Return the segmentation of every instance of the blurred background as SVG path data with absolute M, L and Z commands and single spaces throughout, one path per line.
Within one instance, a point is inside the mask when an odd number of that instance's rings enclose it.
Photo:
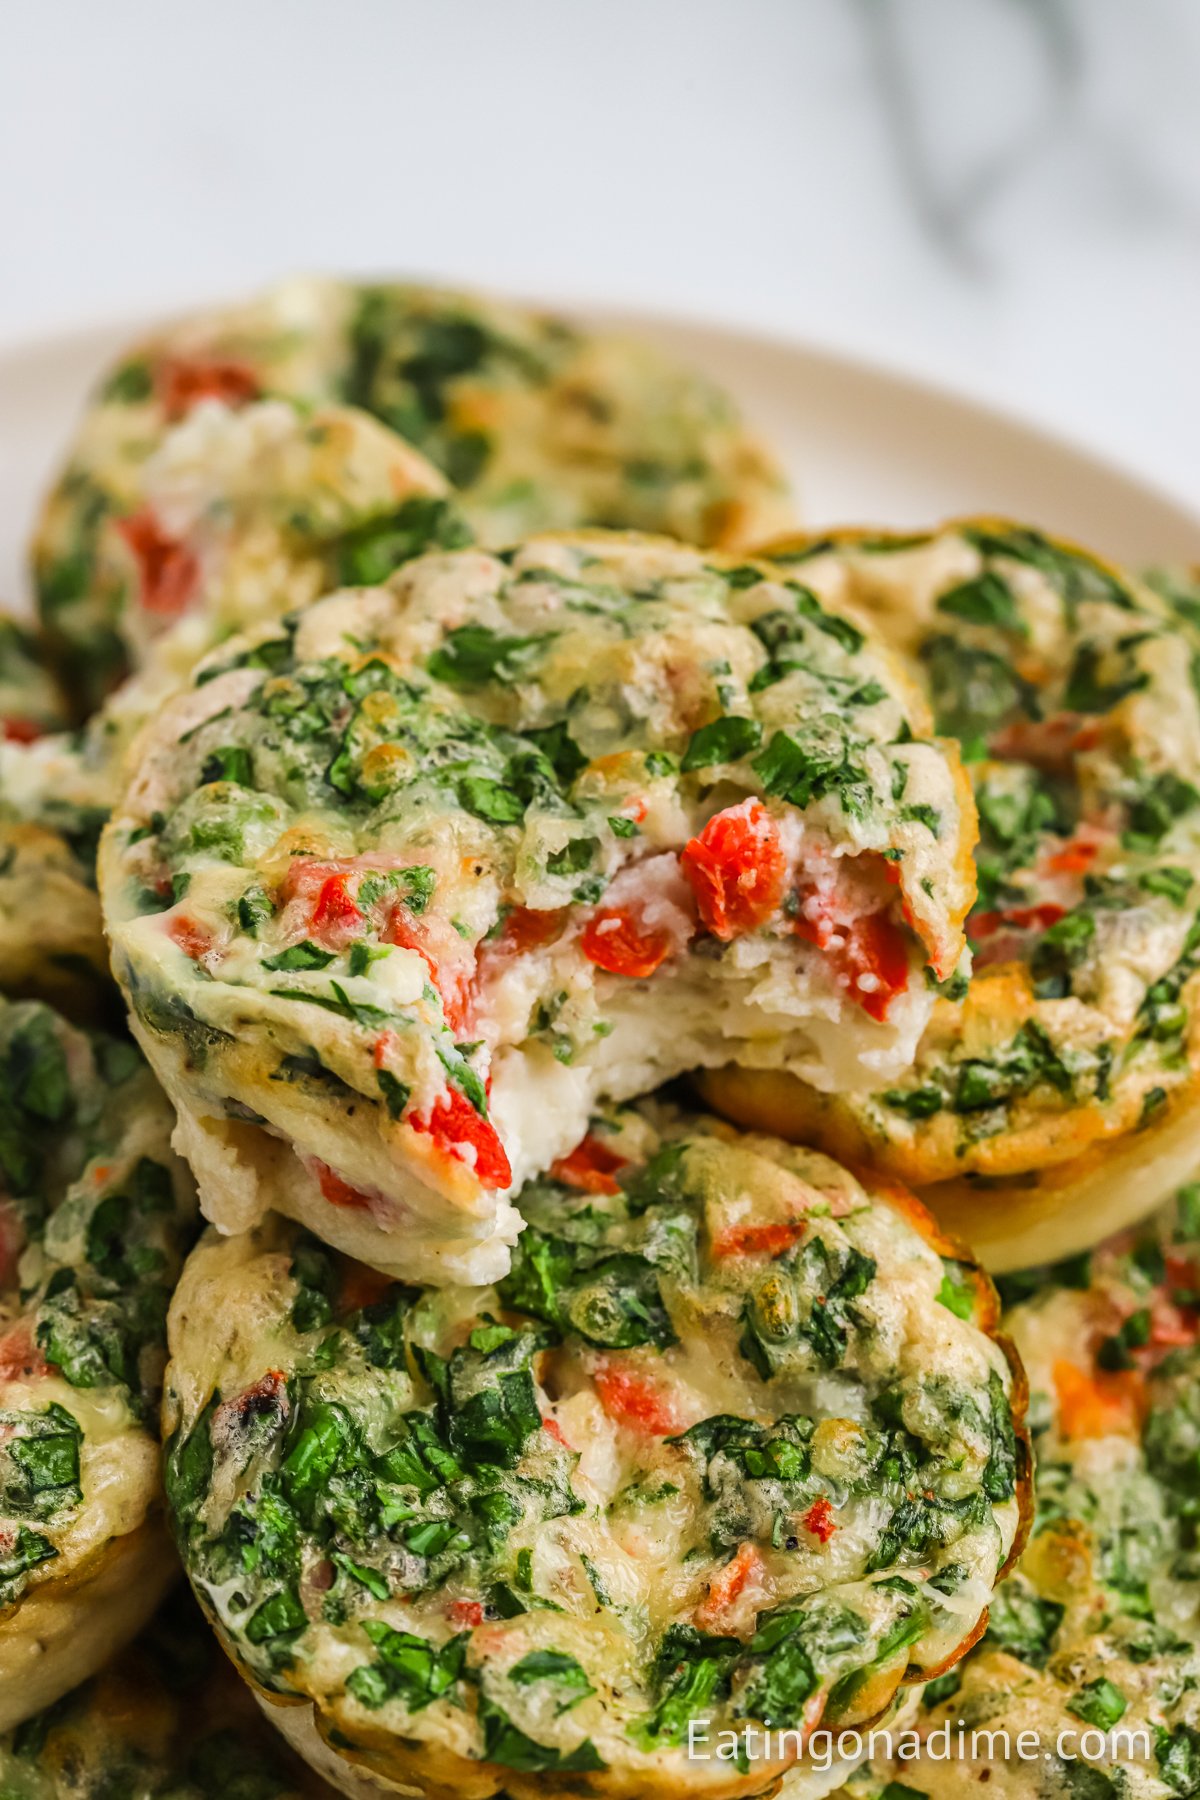
M 59 327 L 144 316 L 238 291 L 294 270 L 401 271 L 484 284 L 538 298 L 615 302 L 756 327 L 920 375 L 1055 429 L 1200 507 L 1200 4 L 1195 0 L 292 0 L 210 0 L 188 8 L 138 0 L 39 0 L 4 9 L 0 82 L 0 348 Z

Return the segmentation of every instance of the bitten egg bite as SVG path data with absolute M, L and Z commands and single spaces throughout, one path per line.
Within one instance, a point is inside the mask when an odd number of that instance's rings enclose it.
M 85 710 L 96 704 L 130 666 L 130 640 L 181 605 L 194 575 L 194 551 L 144 499 L 145 466 L 180 421 L 196 422 L 191 442 L 222 430 L 225 416 L 266 401 L 333 409 L 344 430 L 347 406 L 380 420 L 376 445 L 397 433 L 436 466 L 459 493 L 469 525 L 480 541 L 495 546 L 540 529 L 609 524 L 661 531 L 704 544 L 739 547 L 785 527 L 792 517 L 785 482 L 763 447 L 745 431 L 723 392 L 651 348 L 498 302 L 409 285 L 297 279 L 242 305 L 182 321 L 131 350 L 102 384 L 85 413 L 64 470 L 44 505 L 32 549 L 40 611 L 77 701 Z M 118 519 L 137 570 L 111 571 L 102 543 Z
M 166 1302 L 196 1228 L 191 1178 L 170 1152 L 171 1112 L 131 1043 L 78 1030 L 40 1003 L 0 1001 L 0 1731 L 44 1707 L 89 1674 L 144 1623 L 174 1575 L 163 1530 L 156 1415 L 164 1363 Z
M 106 1010 L 111 992 L 108 951 L 104 941 L 95 873 L 96 848 L 111 805 L 114 782 L 101 735 L 85 738 L 59 733 L 0 743 L 0 992 L 44 998 L 73 1016 L 93 1020 Z
M 178 1587 L 138 1639 L 57 1704 L 0 1737 L 0 1792 L 9 1800 L 185 1800 L 331 1800 L 332 1792 L 265 1724 L 242 1683 L 238 1681 L 186 1590 Z
M 206 1235 L 188 1261 L 171 1306 L 164 1418 L 168 1504 L 189 1578 L 227 1647 L 285 1733 L 349 1793 L 364 1781 L 441 1800 L 574 1794 L 728 1799 L 765 1793 L 790 1769 L 795 1796 L 823 1792 L 802 1770 L 801 1733 L 884 1715 L 902 1686 L 947 1669 L 982 1630 L 994 1585 L 1020 1547 L 1027 1483 L 1023 1377 L 994 1332 L 997 1307 L 989 1284 L 902 1189 L 859 1180 L 821 1155 L 650 1105 L 601 1118 L 560 1167 L 519 1196 L 527 1223 L 509 1272 L 492 1288 L 422 1290 L 388 1281 L 275 1214 L 243 1236 Z M 694 1729 L 735 1729 L 760 1726 L 743 1764 L 696 1750 Z M 762 1726 L 791 1733 L 763 1748 Z
M 195 1168 L 207 1217 L 240 1230 L 274 1205 L 365 1262 L 417 1280 L 490 1280 L 503 1272 L 519 1221 L 504 1195 L 578 1143 L 597 1100 L 646 1092 L 687 1068 L 739 1058 L 835 1087 L 902 1075 L 935 999 L 927 969 L 950 976 L 962 950 L 975 816 L 954 748 L 930 739 L 924 703 L 892 656 L 770 564 L 731 561 L 661 540 L 601 532 L 536 538 L 501 556 L 471 550 L 419 557 L 380 588 L 341 592 L 210 659 L 142 735 L 100 859 L 106 920 L 137 1033 L 180 1113 L 179 1145 Z
M 869 1091 L 818 1092 L 786 1073 L 728 1070 L 704 1080 L 706 1099 L 740 1121 L 819 1143 L 836 1155 L 869 1162 L 914 1186 L 950 1228 L 966 1237 L 994 1270 L 1026 1265 L 1074 1251 L 1152 1209 L 1200 1160 L 1200 1019 L 1194 1007 L 1200 963 L 1200 709 L 1194 675 L 1200 653 L 1195 613 L 1079 550 L 1026 527 L 985 519 L 959 522 L 917 539 L 844 533 L 776 550 L 824 605 L 858 607 L 908 660 L 929 694 L 937 729 L 962 741 L 979 813 L 978 894 L 967 925 L 975 972 L 940 997 L 911 1068 Z
M 873 1800 L 895 1779 L 932 1800 L 955 1800 L 987 1770 L 987 1793 L 1009 1800 L 1072 1800 L 1079 1795 L 1154 1800 L 1195 1793 L 1200 1774 L 1200 1573 L 1196 1528 L 1200 1423 L 1200 1186 L 1190 1185 L 1141 1229 L 1110 1240 L 1088 1257 L 1007 1283 L 1015 1300 L 1003 1317 L 1028 1369 L 1037 1467 L 1037 1512 L 1032 1536 L 1015 1572 L 994 1596 L 986 1636 L 960 1667 L 927 1687 L 909 1760 L 864 1771 L 842 1799 Z M 937 1732 L 957 1748 L 960 1720 L 966 1729 L 1007 1735 L 945 1758 Z

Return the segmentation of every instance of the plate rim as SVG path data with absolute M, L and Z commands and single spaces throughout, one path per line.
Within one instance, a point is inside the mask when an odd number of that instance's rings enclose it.
M 673 328 L 724 339 L 740 349 L 781 355 L 847 380 L 862 379 L 918 403 L 934 404 L 969 417 L 974 423 L 1071 460 L 1099 479 L 1124 484 L 1145 502 L 1174 512 L 1182 529 L 1196 532 L 1196 560 L 1200 563 L 1200 500 L 1161 483 L 1116 454 L 1040 421 L 1021 410 L 980 396 L 949 378 L 934 376 L 872 353 L 861 354 L 827 342 L 788 332 L 782 327 L 721 318 L 703 310 L 590 298 L 561 289 L 534 296 L 506 287 L 457 283 L 419 274 L 358 274 L 341 272 L 331 278 L 355 281 L 390 280 L 442 286 L 452 291 L 473 292 L 531 310 L 568 312 L 587 325 L 636 334 L 640 328 L 668 338 Z M 0 339 L 0 380 L 6 367 L 66 349 L 79 355 L 93 339 L 121 336 L 135 342 L 137 336 L 202 310 L 236 303 L 236 299 L 216 297 L 196 306 L 135 311 L 122 307 L 98 313 L 93 319 Z M 303 279 L 303 274 L 278 276 L 276 280 Z

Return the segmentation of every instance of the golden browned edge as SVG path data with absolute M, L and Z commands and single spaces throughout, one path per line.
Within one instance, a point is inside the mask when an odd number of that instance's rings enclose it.
M 1092 1143 L 1082 1155 L 1015 1178 L 973 1181 L 962 1176 L 939 1182 L 921 1190 L 926 1203 L 951 1229 L 973 1239 L 991 1271 L 1001 1274 L 1078 1254 L 1149 1216 L 1200 1169 L 1200 1070 L 1194 1070 L 1189 1081 L 1169 1093 L 1163 1112 L 1148 1130 L 1133 1128 Z
M 1057 1166 L 1083 1168 L 1088 1154 L 1110 1155 L 1112 1145 L 1128 1138 L 1141 1120 L 1141 1094 L 1131 1092 L 1117 1108 L 1081 1103 L 1042 1114 L 1032 1107 L 1004 1132 L 975 1143 L 965 1155 L 956 1146 L 950 1116 L 943 1131 L 927 1125 L 910 1144 L 869 1128 L 857 1115 L 851 1097 L 820 1092 L 783 1069 L 755 1070 L 732 1064 L 715 1071 L 697 1072 L 696 1079 L 710 1104 L 738 1122 L 795 1141 L 813 1143 L 843 1162 L 863 1162 L 925 1194 L 967 1175 L 981 1181 L 1027 1186 L 1034 1175 L 1046 1175 Z M 986 966 L 973 978 L 959 1015 L 959 1035 L 969 1039 L 975 1019 L 1004 1018 L 1014 1030 L 1033 1015 L 1035 1002 L 1025 965 L 1006 963 Z M 1200 1016 L 1190 1023 L 1186 1047 L 1191 1074 L 1168 1101 L 1169 1112 L 1194 1104 L 1200 1079 Z M 938 1022 L 949 1002 L 937 1001 L 930 1029 L 938 1036 Z M 1190 995 L 1200 978 L 1193 975 L 1184 989 Z
M 726 467 L 730 484 L 740 491 L 709 509 L 707 524 L 711 535 L 702 547 L 729 554 L 750 553 L 765 533 L 791 530 L 795 515 L 789 480 L 765 441 L 743 424 L 738 425 Z

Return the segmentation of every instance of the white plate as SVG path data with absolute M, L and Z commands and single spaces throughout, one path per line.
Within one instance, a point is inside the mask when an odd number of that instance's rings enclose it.
M 590 319 L 648 336 L 709 372 L 733 393 L 747 417 L 775 446 L 793 477 L 808 525 L 844 522 L 916 527 L 962 512 L 1006 513 L 1053 530 L 1128 563 L 1200 561 L 1200 516 L 1109 462 L 984 407 L 884 370 L 763 336 L 668 318 L 595 309 Z M 24 547 L 36 503 L 63 452 L 84 397 L 96 377 L 143 326 L 126 322 L 32 342 L 0 351 L 0 597 L 25 599 Z

